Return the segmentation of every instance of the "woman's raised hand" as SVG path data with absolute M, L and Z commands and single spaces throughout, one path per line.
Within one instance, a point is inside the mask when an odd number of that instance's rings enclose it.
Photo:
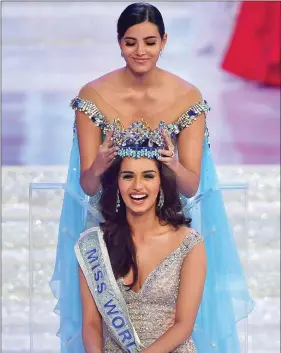
M 164 149 L 159 150 L 161 156 L 157 159 L 172 169 L 174 169 L 178 161 L 175 155 L 175 149 L 169 133 L 166 131 L 164 135 L 166 148 Z
M 94 172 L 94 176 L 99 176 L 103 174 L 109 167 L 112 163 L 117 155 L 118 147 L 114 146 L 113 147 L 112 137 L 113 131 L 110 131 L 107 135 L 102 145 L 99 146 L 99 149 L 95 159 L 92 167 Z

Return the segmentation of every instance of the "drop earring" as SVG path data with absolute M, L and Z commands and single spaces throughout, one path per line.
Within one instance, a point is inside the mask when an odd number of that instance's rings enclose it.
M 161 187 L 160 191 L 158 204 L 158 208 L 161 209 L 162 209 L 162 208 L 164 204 L 164 193 Z
M 120 196 L 119 189 L 117 190 L 116 205 L 116 212 L 117 214 L 119 207 L 120 209 Z

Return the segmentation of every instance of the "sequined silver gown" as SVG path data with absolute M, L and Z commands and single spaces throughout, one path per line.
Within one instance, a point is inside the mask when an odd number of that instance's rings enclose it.
M 148 276 L 139 292 L 135 292 L 126 288 L 122 279 L 118 279 L 117 282 L 126 302 L 131 320 L 142 343 L 147 347 L 164 334 L 173 323 L 173 319 L 175 311 L 180 279 L 180 273 L 183 260 L 190 250 L 204 239 L 195 231 L 191 229 L 179 247 L 161 262 Z M 104 353 L 125 353 L 115 342 L 104 327 Z M 191 337 L 173 351 L 173 353 L 195 353 L 197 352 Z

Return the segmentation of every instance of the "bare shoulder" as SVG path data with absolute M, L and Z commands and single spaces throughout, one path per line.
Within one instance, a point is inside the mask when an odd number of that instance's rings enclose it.
M 200 91 L 196 86 L 180 77 L 170 72 L 166 71 L 164 71 L 164 77 L 166 85 L 167 85 L 175 92 L 177 92 L 177 96 L 176 98 L 180 100 L 184 99 L 184 100 L 193 104 L 197 102 L 201 102 L 203 100 L 202 95 Z
M 103 93 L 106 92 L 112 91 L 117 89 L 120 74 L 118 69 L 101 76 L 89 82 L 82 87 L 79 92 L 79 97 L 82 99 L 89 100 L 93 100 L 98 96 L 103 96 Z

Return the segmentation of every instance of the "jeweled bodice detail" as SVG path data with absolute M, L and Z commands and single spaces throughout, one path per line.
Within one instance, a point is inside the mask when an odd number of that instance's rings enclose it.
M 195 245 L 203 241 L 202 235 L 191 229 L 179 247 L 162 261 L 148 276 L 139 292 L 128 290 L 121 278 L 117 280 L 118 284 L 126 303 L 129 312 L 130 318 L 142 343 L 147 347 L 165 333 L 174 322 L 176 306 L 180 282 L 180 275 L 182 264 L 184 259 Z M 196 349 L 192 339 L 188 338 L 183 344 L 173 351 L 173 353 L 197 353 Z M 105 338 L 103 353 L 120 353 L 122 352 L 110 335 Z
M 159 155 L 158 150 L 165 147 L 164 134 L 165 131 L 169 132 L 172 140 L 184 129 L 192 125 L 192 124 L 201 113 L 207 114 L 209 112 L 210 108 L 206 101 L 194 104 L 173 123 L 166 124 L 165 122 L 161 121 L 155 129 L 151 128 L 148 123 L 144 120 L 133 122 L 129 127 L 125 128 L 119 119 L 116 119 L 111 122 L 107 120 L 105 116 L 101 114 L 99 110 L 95 104 L 89 101 L 76 97 L 71 102 L 71 106 L 75 111 L 78 110 L 85 113 L 93 122 L 96 126 L 100 127 L 105 136 L 109 130 L 113 130 L 113 141 L 119 148 L 118 154 L 122 157 L 130 156 L 136 158 L 143 157 L 154 158 Z M 205 124 L 205 134 L 208 139 L 208 133 L 207 124 Z

